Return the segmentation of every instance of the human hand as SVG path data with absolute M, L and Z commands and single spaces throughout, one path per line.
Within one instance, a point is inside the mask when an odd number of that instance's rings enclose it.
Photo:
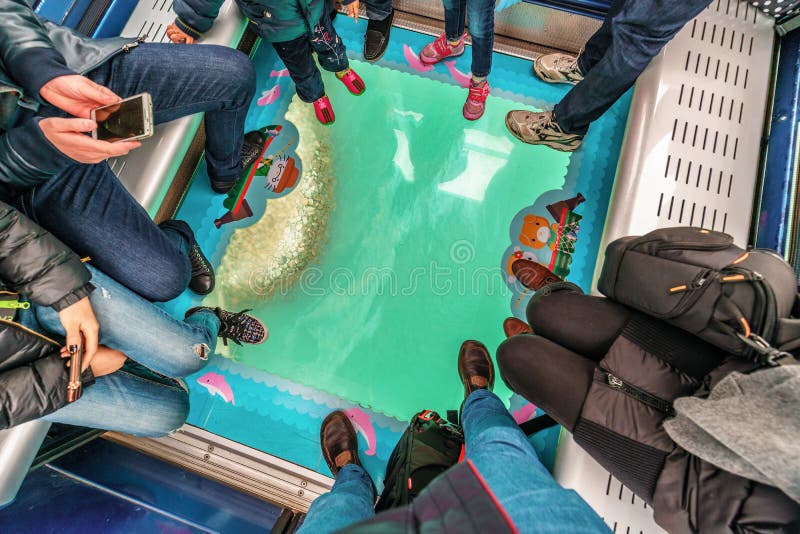
M 97 163 L 112 157 L 121 156 L 142 145 L 137 141 L 124 141 L 113 143 L 93 139 L 84 133 L 91 131 L 97 127 L 96 123 L 89 119 L 67 118 L 46 118 L 38 122 L 39 126 L 46 138 L 63 154 L 80 163 L 91 164 Z
M 91 361 L 91 366 L 92 374 L 96 377 L 107 375 L 117 371 L 123 366 L 127 358 L 125 354 L 119 351 L 100 345 Z M 63 347 L 61 351 L 62 358 L 69 358 L 69 351 L 67 347 Z
M 357 24 L 359 16 L 359 0 L 355 0 L 351 3 L 346 6 L 348 16 L 352 17 Z
M 62 357 L 65 350 L 69 357 L 68 346 L 83 346 L 82 372 L 89 366 L 98 348 L 99 325 L 95 316 L 88 297 L 84 298 L 58 312 L 59 318 L 66 332 L 66 345 L 62 350 Z
M 91 110 L 100 107 L 118 102 L 122 99 L 109 89 L 98 84 L 81 75 L 67 75 L 54 78 L 40 89 L 40 96 L 54 106 L 76 117 L 89 119 Z
M 184 32 L 173 23 L 167 27 L 166 35 L 173 43 L 184 44 L 194 44 L 195 39 Z

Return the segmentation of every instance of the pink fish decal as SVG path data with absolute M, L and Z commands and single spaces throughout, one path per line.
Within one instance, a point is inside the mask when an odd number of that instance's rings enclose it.
M 405 58 L 410 66 L 415 70 L 419 72 L 426 72 L 435 68 L 431 65 L 427 65 L 423 63 L 419 58 L 416 52 L 412 49 L 406 44 L 404 44 L 404 54 Z
M 279 98 L 281 93 L 279 85 L 276 85 L 270 89 L 263 92 L 261 96 L 257 101 L 257 105 L 262 106 L 268 105 L 274 102 Z
M 227 403 L 235 404 L 234 399 L 234 395 L 224 376 L 213 372 L 207 372 L 197 379 L 197 381 L 200 385 L 206 388 L 212 396 L 218 395 Z
M 349 417 L 357 432 L 361 433 L 367 442 L 368 446 L 368 450 L 364 453 L 371 456 L 376 454 L 376 434 L 371 420 L 368 414 L 358 408 L 352 408 L 344 411 L 344 413 Z
M 290 76 L 288 69 L 283 69 L 278 71 L 274 70 L 273 69 L 270 73 L 270 77 L 285 77 Z
M 471 74 L 464 74 L 455 67 L 456 61 L 445 61 L 444 63 L 454 80 L 461 86 L 465 88 L 469 88 L 471 83 Z
M 533 403 L 527 403 L 512 414 L 514 419 L 517 424 L 521 424 L 531 419 L 535 415 L 537 408 Z

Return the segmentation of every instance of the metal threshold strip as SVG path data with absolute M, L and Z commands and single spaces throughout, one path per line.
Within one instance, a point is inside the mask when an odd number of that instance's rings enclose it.
M 190 425 L 185 425 L 170 436 L 159 438 L 141 438 L 115 432 L 108 432 L 102 437 L 175 465 L 248 494 L 296 512 L 306 512 L 316 497 L 329 491 L 333 484 L 333 479 L 306 468 Z

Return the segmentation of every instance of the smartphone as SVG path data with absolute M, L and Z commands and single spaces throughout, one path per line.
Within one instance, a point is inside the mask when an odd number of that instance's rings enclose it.
M 92 131 L 92 138 L 103 141 L 114 142 L 137 140 L 148 138 L 153 135 L 153 124 L 152 101 L 149 93 L 143 93 L 124 99 L 116 103 L 91 110 L 91 119 L 97 123 L 97 128 Z
M 70 360 L 69 379 L 67 389 L 67 402 L 70 403 L 74 402 L 80 398 L 82 394 L 82 357 L 83 355 L 81 346 L 71 345 L 69 348 Z

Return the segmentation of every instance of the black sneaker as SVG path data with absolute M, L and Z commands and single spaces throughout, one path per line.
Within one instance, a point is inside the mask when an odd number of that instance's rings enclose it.
M 241 152 L 242 172 L 245 173 L 261 154 L 268 136 L 260 131 L 256 130 L 245 134 Z M 223 181 L 211 179 L 211 186 L 213 191 L 219 194 L 226 194 L 235 186 L 238 180 L 230 181 Z
M 235 313 L 224 310 L 218 307 L 214 308 L 206 307 L 195 307 L 188 310 L 185 315 L 186 317 L 200 310 L 209 310 L 215 313 L 220 321 L 220 329 L 218 335 L 223 339 L 223 343 L 227 346 L 229 339 L 238 345 L 247 344 L 260 344 L 267 340 L 268 336 L 268 329 L 260 320 L 253 316 L 246 313 L 251 310 L 245 310 Z
M 374 62 L 380 59 L 387 49 L 395 11 L 392 9 L 391 13 L 383 20 L 369 20 L 365 37 L 363 54 L 366 61 L 370 62 Z
M 213 267 L 209 261 L 204 255 L 198 244 L 196 242 L 191 248 L 189 255 L 191 266 L 191 277 L 189 283 L 189 289 L 195 293 L 201 295 L 206 295 L 212 292 L 215 286 L 215 275 Z

